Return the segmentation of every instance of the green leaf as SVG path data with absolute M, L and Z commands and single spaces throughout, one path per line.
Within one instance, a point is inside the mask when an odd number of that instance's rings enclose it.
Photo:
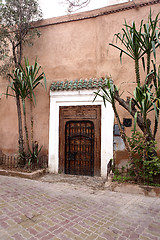
M 145 70 L 145 61 L 143 56 L 142 58 L 142 63 L 144 72 Z
M 152 43 L 152 48 L 154 57 L 156 60 L 156 53 L 155 46 L 155 42 L 154 41 L 150 42 Z
M 159 118 L 158 117 L 157 108 L 154 102 L 153 105 L 155 112 L 155 116 L 158 123 Z
M 138 115 L 137 111 L 134 116 L 134 134 L 136 130 L 137 117 L 137 113 Z
M 120 62 L 122 65 L 122 55 L 123 51 L 121 51 L 120 54 Z
M 26 114 L 25 107 L 25 101 L 26 100 L 22 99 L 22 103 L 24 115 Z
M 131 55 L 119 47 L 111 43 L 109 43 L 109 45 L 114 47 L 121 51 L 127 55 L 131 58 L 133 59 L 135 58 L 131 56 L 133 55 Z
M 129 109 L 130 113 L 132 109 L 131 105 L 132 107 L 132 98 L 130 98 L 129 105 Z

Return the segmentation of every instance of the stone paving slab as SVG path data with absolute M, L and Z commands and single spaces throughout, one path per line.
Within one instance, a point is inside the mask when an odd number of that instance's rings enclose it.
M 12 239 L 17 240 L 37 240 L 35 239 L 45 240 L 49 239 L 54 240 L 81 240 L 85 239 L 90 240 L 111 240 L 115 239 L 122 240 L 138 240 L 160 240 L 160 198 L 154 197 L 148 197 L 140 195 L 134 195 L 116 192 L 111 192 L 100 188 L 94 189 L 90 186 L 88 178 L 88 184 L 76 184 L 57 181 L 47 182 L 44 178 L 40 181 L 3 176 L 0 176 L 0 239 L 4 240 L 8 240 Z M 92 177 L 90 181 L 95 181 Z

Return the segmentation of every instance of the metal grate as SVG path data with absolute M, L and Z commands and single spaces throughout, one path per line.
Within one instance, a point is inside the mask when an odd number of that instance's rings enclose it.
M 33 169 L 44 168 L 48 168 L 48 156 L 44 155 L 40 156 L 39 157 L 37 162 L 31 165 L 28 164 L 26 159 L 26 163 L 24 167 L 24 165 L 21 166 L 19 163 L 19 160 L 17 156 L 9 156 L 3 155 L 1 156 L 0 157 L 0 167 L 11 169 L 17 168 L 18 167 L 27 169 L 31 168 Z
M 82 175 L 86 175 L 93 176 L 94 174 L 94 125 L 92 121 L 69 121 L 66 123 L 65 130 L 65 173 L 67 174 Z

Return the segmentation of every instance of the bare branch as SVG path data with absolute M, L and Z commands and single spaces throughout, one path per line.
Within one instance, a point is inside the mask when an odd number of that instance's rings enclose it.
M 74 12 L 80 9 L 85 7 L 89 4 L 91 0 L 65 0 L 62 2 L 68 5 L 67 11 L 70 13 Z

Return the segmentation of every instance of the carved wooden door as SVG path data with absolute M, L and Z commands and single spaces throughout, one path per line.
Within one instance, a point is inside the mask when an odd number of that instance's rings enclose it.
M 82 175 L 86 175 L 93 176 L 95 175 L 100 176 L 101 158 L 101 106 L 95 106 L 68 106 L 60 107 L 59 138 L 59 171 L 67 174 Z
M 94 125 L 92 121 L 86 121 L 80 120 L 82 121 L 70 121 L 66 122 L 65 131 L 65 173 L 67 174 L 82 175 L 86 175 L 93 176 L 94 174 Z

